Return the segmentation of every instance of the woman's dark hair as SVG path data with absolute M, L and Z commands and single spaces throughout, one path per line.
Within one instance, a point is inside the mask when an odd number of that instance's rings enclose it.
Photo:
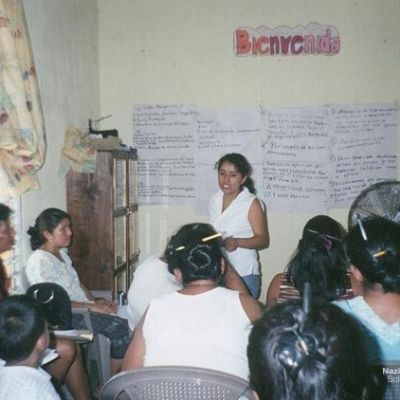
M 220 158 L 218 162 L 215 165 L 215 169 L 219 170 L 223 163 L 227 162 L 233 164 L 240 174 L 247 177 L 243 185 L 248 188 L 249 192 L 256 195 L 255 183 L 251 177 L 252 171 L 252 166 L 244 156 L 238 153 L 229 153 Z
M 34 226 L 29 228 L 27 232 L 31 237 L 30 241 L 32 250 L 35 250 L 39 248 L 47 241 L 44 235 L 45 230 L 52 234 L 54 230 L 63 219 L 67 219 L 71 221 L 70 215 L 64 211 L 56 208 L 48 208 L 41 212 L 37 218 Z
M 381 284 L 384 291 L 387 292 L 400 294 L 400 227 L 398 224 L 383 218 L 371 218 L 364 220 L 350 230 L 347 240 L 347 251 L 350 261 L 361 273 L 364 277 L 364 287 L 368 290 L 375 284 Z
M 222 254 L 218 238 L 208 239 L 217 233 L 211 225 L 204 223 L 191 223 L 183 226 L 173 235 L 169 241 L 165 251 L 165 255 L 169 270 L 172 274 L 174 269 L 179 269 L 182 274 L 183 284 L 202 279 L 211 279 L 219 283 L 222 274 L 221 267 Z
M 0 221 L 7 221 L 12 213 L 12 211 L 10 207 L 3 203 L 0 203 Z
M 26 359 L 32 352 L 39 337 L 45 332 L 46 326 L 45 318 L 40 307 L 33 299 L 26 295 L 10 296 L 0 302 L 0 357 L 7 362 L 17 362 Z
M 309 220 L 303 228 L 303 234 L 302 238 L 299 242 L 297 250 L 287 267 L 287 275 L 289 282 L 295 286 L 298 291 L 302 294 L 303 287 L 305 282 L 309 282 L 311 286 L 312 294 L 311 293 L 312 302 L 316 304 L 322 304 L 338 298 L 346 292 L 346 279 L 347 263 L 345 254 L 343 241 L 345 232 L 342 226 L 338 222 L 326 215 L 318 215 Z
M 275 306 L 265 312 L 262 318 L 255 322 L 251 332 L 247 351 L 250 371 L 250 384 L 262 400 L 359 400 L 363 398 L 363 390 L 371 384 L 371 376 L 362 339 L 362 333 L 357 323 L 337 307 L 330 304 L 312 307 L 310 312 L 307 316 L 299 303 L 287 302 Z
M 0 258 L 0 301 L 4 298 L 8 296 L 7 281 L 8 278 L 7 277 L 3 262 L 2 261 Z

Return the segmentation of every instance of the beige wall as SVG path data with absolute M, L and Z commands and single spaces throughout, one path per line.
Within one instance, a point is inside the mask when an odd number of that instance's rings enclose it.
M 203 108 L 263 106 L 302 106 L 332 103 L 353 103 L 399 101 L 400 95 L 400 25 L 400 2 L 396 0 L 313 0 L 220 0 L 146 0 L 98 0 L 99 60 L 97 64 L 96 0 L 24 0 L 29 22 L 43 99 L 49 148 L 46 165 L 41 172 L 42 190 L 23 196 L 24 213 L 30 218 L 47 205 L 65 206 L 64 182 L 55 175 L 65 126 L 69 123 L 86 124 L 87 117 L 96 113 L 97 102 L 100 98 L 101 115 L 113 114 L 111 118 L 103 122 L 101 128 L 117 128 L 125 144 L 134 145 L 132 134 L 132 108 L 136 103 L 193 103 Z M 233 53 L 233 33 L 238 26 L 257 27 L 264 24 L 268 27 L 306 25 L 312 21 L 337 27 L 342 40 L 341 52 L 336 56 L 262 57 L 237 58 Z M 180 208 L 164 207 L 142 207 L 140 213 L 140 244 L 143 257 L 161 251 L 169 234 L 183 223 L 207 219 L 207 215 L 197 215 L 192 207 Z M 264 291 L 272 275 L 283 268 L 296 245 L 303 225 L 310 215 L 294 214 L 286 215 L 270 214 L 271 247 L 261 252 Z M 345 223 L 348 210 L 332 210 L 331 215 Z M 99 74 L 100 97 L 97 96 L 97 70 Z
M 339 0 L 279 0 L 239 0 L 219 1 L 157 0 L 145 1 L 123 0 L 114 1 L 99 0 L 100 85 L 102 114 L 112 113 L 114 117 L 106 123 L 119 129 L 121 136 L 127 144 L 134 144 L 132 136 L 132 108 L 135 103 L 192 103 L 204 108 L 209 108 L 262 105 L 267 106 L 286 106 L 319 105 L 329 103 L 354 103 L 400 101 L 400 71 L 400 2 L 396 0 L 363 0 L 359 1 Z M 311 22 L 333 25 L 337 28 L 342 40 L 341 52 L 336 56 L 262 57 L 236 58 L 233 53 L 233 33 L 238 26 L 256 27 L 263 25 L 273 28 L 279 25 L 306 25 Z M 290 255 L 296 246 L 304 223 L 311 216 L 302 214 L 284 215 L 269 215 L 271 238 L 270 248 L 261 252 L 264 277 L 263 281 L 264 291 L 272 275 L 284 268 Z M 165 207 L 142 207 L 140 214 L 140 242 L 142 257 L 160 252 L 165 243 L 166 236 L 183 223 L 195 220 L 206 220 L 206 215 L 197 215 L 191 207 L 180 209 Z M 332 210 L 331 215 L 346 223 L 347 210 Z
M 47 149 L 45 164 L 39 172 L 39 176 L 41 188 L 22 195 L 23 232 L 34 223 L 34 218 L 45 208 L 53 206 L 66 209 L 65 179 L 58 176 L 59 157 L 63 145 L 65 128 L 70 124 L 86 128 L 88 118 L 99 116 L 98 46 L 97 0 L 23 0 L 24 7 L 38 76 L 45 122 Z M 24 262 L 30 252 L 28 237 L 24 234 L 22 238 L 22 261 Z

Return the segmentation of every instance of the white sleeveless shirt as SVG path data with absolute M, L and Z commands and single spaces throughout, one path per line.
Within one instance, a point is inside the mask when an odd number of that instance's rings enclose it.
M 152 300 L 148 310 L 143 327 L 143 332 L 145 343 L 145 355 L 144 366 L 167 365 L 178 365 L 208 368 L 233 374 L 241 377 L 247 380 L 249 372 L 248 367 L 247 350 L 248 338 L 251 328 L 251 322 L 247 316 L 240 302 L 239 292 L 220 287 L 197 295 L 189 295 L 175 292 L 164 295 Z
M 226 209 L 222 213 L 223 192 L 219 191 L 211 198 L 209 206 L 209 223 L 219 232 L 225 232 L 224 237 L 249 238 L 254 236 L 248 217 L 249 210 L 252 203 L 256 198 L 245 186 L 242 190 L 238 195 Z M 225 256 L 236 270 L 240 276 L 244 276 L 253 274 L 260 275 L 260 268 L 258 258 L 257 251 L 253 249 L 238 248 L 232 252 L 224 252 Z

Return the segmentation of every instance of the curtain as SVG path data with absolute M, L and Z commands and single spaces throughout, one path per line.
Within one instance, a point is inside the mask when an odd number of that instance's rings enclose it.
M 16 197 L 29 190 L 38 187 L 37 171 L 43 164 L 46 149 L 44 131 L 44 125 L 38 84 L 23 7 L 22 0 L 0 0 L 0 197 Z

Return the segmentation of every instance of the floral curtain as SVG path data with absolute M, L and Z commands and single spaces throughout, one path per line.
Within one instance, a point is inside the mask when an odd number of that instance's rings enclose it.
M 43 164 L 45 153 L 44 123 L 37 79 L 23 8 L 22 0 L 0 0 L 0 198 L 18 196 L 27 191 L 38 186 L 36 172 Z

